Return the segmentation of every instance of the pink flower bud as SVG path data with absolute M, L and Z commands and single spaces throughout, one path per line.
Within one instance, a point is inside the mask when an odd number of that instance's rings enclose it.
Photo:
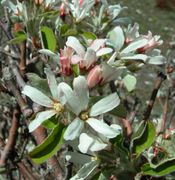
M 68 76 L 72 74 L 71 60 L 70 59 L 72 55 L 73 52 L 71 48 L 64 48 L 64 50 L 61 50 L 60 56 L 60 60 L 61 72 L 63 75 L 67 75 Z
M 148 35 L 143 35 L 142 37 L 148 40 L 148 43 L 143 47 L 138 49 L 139 54 L 140 53 L 143 53 L 148 50 L 151 49 L 155 48 L 155 47 L 160 45 L 164 42 L 163 41 L 158 39 L 161 37 L 157 36 L 152 36 L 152 34 L 149 30 Z
M 60 16 L 64 16 L 65 14 L 65 4 L 63 2 L 60 7 Z
M 79 2 L 80 8 L 83 4 L 83 0 L 79 0 Z
M 87 77 L 87 83 L 89 88 L 93 88 L 94 87 L 99 83 L 100 83 L 100 82 L 102 79 L 102 70 L 100 66 L 98 65 L 97 65 L 92 69 L 91 69 Z

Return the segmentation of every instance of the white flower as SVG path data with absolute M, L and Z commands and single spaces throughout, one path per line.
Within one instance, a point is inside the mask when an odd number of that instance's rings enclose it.
M 98 57 L 112 52 L 112 49 L 107 47 L 103 47 L 105 44 L 107 40 L 108 39 L 98 39 L 94 40 L 90 46 L 88 47 L 86 51 L 85 50 L 84 48 L 77 38 L 72 36 L 69 36 L 67 41 L 66 43 L 67 47 L 69 47 L 73 49 L 76 53 L 76 54 L 72 56 L 71 60 L 72 64 L 75 64 L 80 63 L 80 64 L 83 68 L 85 67 L 87 69 L 94 63 L 97 61 Z
M 29 125 L 29 131 L 31 132 L 35 130 L 38 127 L 46 120 L 57 114 L 58 115 L 62 113 L 63 113 L 64 109 L 65 100 L 60 97 L 57 91 L 57 83 L 55 78 L 52 72 L 48 67 L 47 69 L 46 67 L 45 72 L 47 76 L 48 83 L 52 96 L 52 98 L 51 98 L 47 96 L 37 89 L 28 85 L 24 86 L 22 93 L 29 97 L 31 100 L 38 104 L 46 107 L 50 109 L 37 113 L 36 117 L 35 118 Z
M 92 134 L 89 135 L 81 132 L 87 127 L 91 127 L 96 133 L 96 134 L 100 134 L 106 138 L 113 138 L 117 136 L 117 135 L 121 133 L 121 127 L 118 125 L 114 125 L 114 124 L 110 126 L 105 123 L 102 121 L 97 119 L 96 117 L 110 111 L 116 107 L 120 104 L 120 100 L 116 92 L 100 100 L 91 107 L 88 106 L 89 100 L 89 92 L 86 79 L 82 76 L 78 76 L 80 77 L 75 78 L 73 82 L 74 91 L 70 86 L 63 82 L 59 84 L 58 88 L 60 96 L 65 96 L 67 102 L 66 103 L 68 107 L 76 116 L 76 117 L 68 127 L 65 132 L 64 137 L 65 140 L 73 140 L 78 137 L 80 137 L 80 141 L 79 148 L 81 152 L 85 153 L 89 150 L 93 151 L 97 151 L 105 148 L 108 145 L 102 141 L 97 135 L 96 137 Z

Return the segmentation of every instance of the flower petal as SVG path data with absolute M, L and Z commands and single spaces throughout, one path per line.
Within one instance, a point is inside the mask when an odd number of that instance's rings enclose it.
M 107 112 L 110 111 L 116 107 L 120 104 L 120 100 L 117 94 L 118 93 L 114 93 L 110 95 L 109 95 L 106 97 L 102 99 L 93 105 L 90 111 L 90 116 L 96 116 Z
M 57 90 L 58 90 L 58 95 L 61 102 L 63 104 L 67 103 L 67 105 L 71 111 L 77 115 L 79 115 L 79 114 L 81 111 L 82 107 L 80 107 L 80 103 L 78 98 L 69 85 L 63 82 L 59 83 Z
M 89 149 L 93 142 L 93 138 L 92 138 L 85 133 L 82 133 L 80 136 L 79 141 L 79 145 L 78 146 L 79 150 L 83 153 L 87 153 Z
M 79 150 L 83 153 L 87 153 L 89 150 L 93 152 L 102 150 L 103 149 L 108 146 L 106 145 L 108 144 L 104 144 L 104 143 L 99 141 L 95 136 L 89 136 L 88 134 L 84 133 L 83 132 L 80 136 L 79 140 L 79 144 L 78 146 Z
M 31 132 L 35 130 L 37 128 L 46 120 L 50 118 L 56 114 L 56 111 L 50 110 L 46 111 L 45 111 L 37 113 L 36 117 L 32 122 L 31 120 L 31 124 L 30 122 L 28 129 L 29 127 L 29 132 Z
M 42 92 L 35 88 L 27 85 L 25 86 L 24 87 L 22 93 L 29 97 L 31 100 L 32 98 L 32 101 L 36 102 L 36 103 L 46 107 L 52 107 L 53 101 L 48 97 L 42 93 Z
M 140 48 L 145 46 L 146 44 L 147 46 L 148 40 L 143 38 L 132 42 L 125 48 L 121 51 L 121 55 L 126 54 L 127 54 L 136 50 Z
M 96 56 L 97 54 L 97 57 L 105 55 L 111 53 L 113 51 L 112 48 L 101 48 L 101 49 L 97 51 Z
M 117 124 L 111 124 L 110 127 L 115 130 L 117 134 L 121 134 L 122 130 L 121 126 Z
M 78 76 L 78 77 L 74 79 L 73 84 L 74 89 L 75 93 L 78 97 L 78 98 L 80 105 L 81 111 L 84 110 L 86 110 L 88 106 L 89 98 L 89 92 L 87 82 L 84 76 Z
M 69 36 L 67 41 L 66 44 L 69 48 L 70 47 L 76 51 L 76 53 L 82 57 L 84 56 L 85 52 L 84 47 L 82 46 L 77 38 L 72 36 Z
M 73 55 L 71 58 L 71 63 L 73 64 L 77 64 L 84 59 L 78 55 Z
M 93 49 L 89 48 L 88 48 L 86 52 L 84 57 L 83 62 L 87 69 L 94 63 L 97 61 L 96 53 Z
M 121 57 L 121 59 L 125 59 L 126 60 L 128 59 L 131 60 L 129 59 L 133 60 L 131 59 L 136 60 L 143 60 L 145 62 L 148 58 L 148 56 L 144 54 L 138 54 L 131 56 L 127 56 Z
M 91 43 L 90 48 L 94 50 L 95 51 L 99 50 L 100 48 L 100 47 L 104 46 L 104 45 L 107 40 L 108 39 L 98 39 L 94 40 L 92 44 Z
M 81 132 L 84 127 L 84 122 L 82 121 L 78 118 L 74 119 L 72 123 L 68 126 L 64 134 L 64 139 L 67 140 L 73 140 L 79 136 Z
M 104 136 L 108 138 L 113 138 L 117 136 L 118 135 L 118 131 L 115 131 L 117 130 L 113 127 L 111 127 L 105 123 L 101 121 L 94 118 L 90 118 L 86 121 L 96 132 L 100 133 Z
M 53 97 L 53 98 L 58 99 L 57 84 L 57 83 L 56 79 L 53 73 L 50 68 L 45 68 L 44 70 L 47 77 L 48 83 L 51 93 Z

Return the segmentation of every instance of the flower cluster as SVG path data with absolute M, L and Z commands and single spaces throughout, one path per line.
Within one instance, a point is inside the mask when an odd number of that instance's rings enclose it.
M 43 107 L 43 111 L 37 112 L 31 121 L 28 127 L 30 132 L 36 131 L 38 127 L 43 126 L 52 134 L 56 142 L 58 138 L 61 142 L 53 144 L 67 143 L 73 147 L 73 152 L 69 152 L 68 158 L 76 160 L 73 156 L 77 157 L 88 156 L 89 162 L 82 167 L 81 176 L 77 175 L 71 179 L 85 179 L 101 162 L 97 160 L 102 155 L 101 160 L 108 159 L 104 152 L 113 153 L 119 155 L 120 151 L 127 154 L 122 146 L 124 134 L 120 125 L 121 119 L 127 115 L 122 114 L 125 109 L 122 97 L 135 90 L 137 82 L 137 70 L 148 65 L 163 65 L 166 61 L 165 57 L 161 55 L 161 51 L 156 48 L 164 42 L 156 34 L 154 37 L 150 31 L 145 35 L 139 33 L 139 26 L 137 23 L 124 26 L 125 23 L 119 23 L 124 20 L 117 17 L 124 8 L 119 5 L 108 5 L 107 0 L 64 0 L 60 1 L 50 0 L 36 0 L 32 2 L 26 1 L 14 3 L 6 0 L 2 0 L 2 4 L 7 7 L 12 16 L 15 23 L 20 22 L 21 27 L 20 32 L 16 33 L 16 37 L 15 41 L 20 42 L 26 41 L 31 53 L 29 56 L 41 61 L 42 66 L 33 80 L 29 78 L 29 82 L 23 87 L 22 94 L 34 102 Z M 141 125 L 142 131 L 137 133 L 135 139 L 130 144 L 129 150 L 131 154 L 127 160 L 135 157 L 135 153 L 142 153 L 132 151 L 134 142 L 143 135 L 143 131 L 148 130 L 154 126 L 145 122 Z M 117 157 L 114 161 L 112 154 L 109 158 L 115 170 L 118 165 Z M 59 137 L 55 136 L 55 131 L 59 129 Z M 42 75 L 44 79 L 38 78 L 38 74 Z M 121 149 L 114 149 L 119 144 Z M 88 173 L 83 173 L 85 168 Z M 31 84 L 30 80 L 36 82 Z M 90 155 L 93 160 L 89 160 Z M 122 156 L 121 160 L 126 160 Z M 26 63 L 30 64 L 29 59 Z M 116 143 L 117 140 L 121 141 Z

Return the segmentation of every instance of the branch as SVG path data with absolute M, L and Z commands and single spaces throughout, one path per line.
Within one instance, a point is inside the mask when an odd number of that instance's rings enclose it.
M 158 91 L 162 83 L 166 78 L 166 77 L 163 73 L 159 73 L 155 82 L 155 86 L 152 92 L 151 97 L 149 101 L 148 105 L 144 114 L 143 120 L 146 121 L 148 121 L 149 118 L 154 104 Z
M 26 40 L 22 42 L 20 46 L 21 54 L 20 58 L 20 62 L 19 66 L 21 74 L 24 76 L 26 68 Z
M 14 37 L 10 36 L 12 35 L 8 33 L 8 31 L 5 27 L 2 21 L 1 20 L 0 18 L 0 27 L 3 31 L 8 39 L 9 40 L 10 40 Z M 16 46 L 12 45 L 12 47 L 15 52 L 19 52 L 17 47 L 16 49 Z
M 13 114 L 11 127 L 9 132 L 8 141 L 4 148 L 4 149 L 1 153 L 0 161 L 0 165 L 1 167 L 6 165 L 6 162 L 7 160 L 10 156 L 12 151 L 13 151 L 16 141 L 17 135 L 18 125 L 19 111 L 16 109 L 14 109 Z
M 12 92 L 12 93 L 16 99 L 16 100 L 18 103 L 22 113 L 23 113 L 24 117 L 27 118 L 31 116 L 33 112 L 32 109 L 30 109 L 28 105 L 25 101 L 21 95 L 21 94 L 15 83 L 13 76 L 10 70 L 10 68 L 6 67 L 8 68 L 4 68 L 3 71 L 3 75 L 6 86 L 8 90 L 8 91 Z

